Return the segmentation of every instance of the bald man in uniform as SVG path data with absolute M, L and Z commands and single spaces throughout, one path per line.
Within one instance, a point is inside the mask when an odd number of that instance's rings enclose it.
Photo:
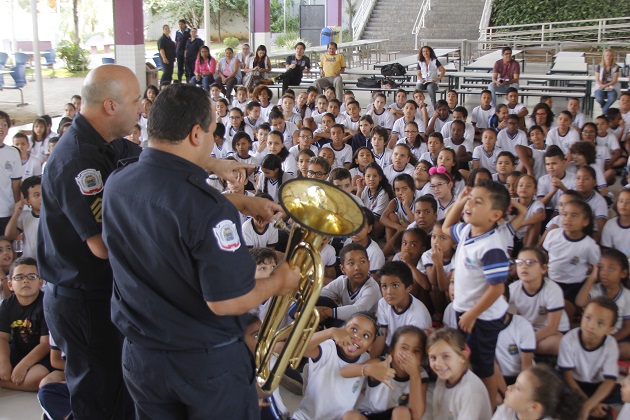
M 42 181 L 42 200 L 38 244 L 38 260 L 42 277 L 48 282 L 44 300 L 45 315 L 51 334 L 58 345 L 67 355 L 66 376 L 71 398 L 73 419 L 101 419 L 124 418 L 126 412 L 121 366 L 122 343 L 120 334 L 111 321 L 110 303 L 112 294 L 113 277 L 108 258 L 108 251 L 101 237 L 103 188 L 108 177 L 116 168 L 119 160 L 140 154 L 140 147 L 122 138 L 131 132 L 141 110 L 141 92 L 137 78 L 129 68 L 116 65 L 103 65 L 93 70 L 87 75 L 82 88 L 82 109 L 51 154 Z

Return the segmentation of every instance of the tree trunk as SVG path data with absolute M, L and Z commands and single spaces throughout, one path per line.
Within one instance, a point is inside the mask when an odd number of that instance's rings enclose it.
M 74 41 L 77 45 L 80 41 L 79 32 L 79 23 L 78 4 L 78 0 L 73 0 L 73 11 L 74 33 Z

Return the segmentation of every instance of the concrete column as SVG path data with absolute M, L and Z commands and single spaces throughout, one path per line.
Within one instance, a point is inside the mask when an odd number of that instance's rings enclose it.
M 115 55 L 116 63 L 130 68 L 137 76 L 142 92 L 146 87 L 146 76 L 144 36 L 143 0 L 114 0 L 113 8 L 114 10 L 114 27 Z
M 342 27 L 342 0 L 326 0 L 326 26 L 337 26 Z
M 250 26 L 250 40 L 251 50 L 255 51 L 258 45 L 264 44 L 269 49 L 271 45 L 270 18 L 270 0 L 250 0 L 249 18 Z

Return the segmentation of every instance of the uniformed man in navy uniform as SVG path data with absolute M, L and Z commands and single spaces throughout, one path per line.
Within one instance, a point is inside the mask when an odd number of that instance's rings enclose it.
M 239 195 L 222 195 L 207 184 L 206 161 L 214 146 L 214 116 L 207 93 L 190 85 L 174 84 L 162 91 L 152 106 L 148 119 L 149 147 L 143 151 L 138 162 L 130 164 L 116 172 L 109 178 L 104 197 L 103 238 L 108 248 L 114 276 L 114 293 L 112 301 L 112 320 L 125 336 L 123 352 L 123 374 L 139 419 L 247 419 L 260 417 L 251 356 L 243 340 L 244 318 L 240 316 L 272 296 L 296 289 L 299 276 L 284 262 L 266 279 L 254 280 L 255 265 L 244 242 L 237 209 L 270 219 L 281 207 L 267 200 Z
M 122 339 L 120 333 L 111 321 L 110 303 L 113 281 L 107 250 L 101 237 L 103 189 L 108 177 L 115 169 L 120 159 L 139 154 L 139 146 L 120 138 L 130 133 L 141 111 L 141 91 L 135 75 L 125 66 L 105 65 L 92 70 L 87 76 L 82 87 L 82 109 L 51 154 L 42 181 L 42 206 L 40 219 L 37 257 L 42 276 L 48 283 L 44 301 L 45 316 L 51 333 L 58 345 L 67 355 L 66 376 L 71 398 L 72 413 L 75 419 L 102 419 L 123 418 L 125 395 L 120 364 Z
M 190 30 L 187 26 L 187 23 L 185 19 L 180 19 L 178 23 L 179 28 L 176 32 L 175 42 L 176 46 L 176 50 L 178 70 L 178 79 L 180 83 L 185 72 L 185 49 L 187 41 L 190 37 Z

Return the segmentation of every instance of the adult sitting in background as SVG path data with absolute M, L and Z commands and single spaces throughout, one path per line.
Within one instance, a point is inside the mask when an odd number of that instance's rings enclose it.
M 238 59 L 240 64 L 241 69 L 245 69 L 247 62 L 250 58 L 254 56 L 254 55 L 251 51 L 250 45 L 246 43 L 245 44 L 244 43 L 240 52 L 236 53 L 236 59 Z
M 619 90 L 620 86 L 618 82 L 620 68 L 614 63 L 612 50 L 606 49 L 603 54 L 600 64 L 597 69 L 596 78 L 597 87 L 594 93 L 596 101 L 598 102 L 602 109 L 602 114 L 606 113 L 609 107 L 613 105 L 619 94 Z
M 229 47 L 225 49 L 225 57 L 222 57 L 218 65 L 217 77 L 215 79 L 215 83 L 221 86 L 224 94 L 230 103 L 232 100 L 232 91 L 235 85 L 241 83 L 242 77 L 239 60 L 234 57 L 234 52 L 232 48 Z
M 518 89 L 519 85 L 520 68 L 519 64 L 512 56 L 512 50 L 509 46 L 502 49 L 502 59 L 496 61 L 493 70 L 493 74 L 492 81 L 488 87 L 492 94 L 492 99 L 491 106 L 496 106 L 496 93 L 505 93 L 508 88 L 513 87 Z
M 298 42 L 295 46 L 295 54 L 287 56 L 286 63 L 286 72 L 280 76 L 276 78 L 276 82 L 282 82 L 282 93 L 285 93 L 289 86 L 299 86 L 302 80 L 303 74 L 310 71 L 310 58 L 304 55 L 305 49 L 306 47 L 304 43 Z
M 432 48 L 428 46 L 425 46 L 420 49 L 418 56 L 417 73 L 418 82 L 415 89 L 425 90 L 428 91 L 433 106 L 435 109 L 436 99 L 436 92 L 438 88 L 438 84 L 444 76 L 445 70 Z
M 204 45 L 200 49 L 195 63 L 194 72 L 194 76 L 190 82 L 196 85 L 202 84 L 203 89 L 207 92 L 209 92 L 209 86 L 215 82 L 214 74 L 217 68 L 216 61 L 212 56 L 211 58 L 209 47 Z
M 187 81 L 191 82 L 194 77 L 195 69 L 195 64 L 200 48 L 204 45 L 204 41 L 200 38 L 197 37 L 197 28 L 191 28 L 190 33 L 190 38 L 186 42 L 185 50 L 186 76 Z
M 328 53 L 322 54 L 320 64 L 320 74 L 321 78 L 317 79 L 313 84 L 314 87 L 318 89 L 319 93 L 323 94 L 324 89 L 329 86 L 334 86 L 337 99 L 342 100 L 343 98 L 343 80 L 341 75 L 345 70 L 345 59 L 343 54 L 337 54 L 338 45 L 334 42 L 330 42 L 328 45 Z
M 255 55 L 248 59 L 247 63 L 244 70 L 245 76 L 243 82 L 244 87 L 250 92 L 260 83 L 264 83 L 263 80 L 268 79 L 264 76 L 271 68 L 271 62 L 267 54 L 267 50 L 264 45 L 260 45 L 257 49 Z

